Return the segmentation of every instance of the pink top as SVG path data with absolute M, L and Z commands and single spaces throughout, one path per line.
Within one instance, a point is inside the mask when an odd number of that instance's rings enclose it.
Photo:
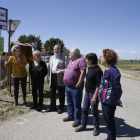
M 84 59 L 82 58 L 78 58 L 72 65 L 72 59 L 67 66 L 66 70 L 65 71 L 63 80 L 65 84 L 70 85 L 78 84 L 76 83 L 78 82 L 81 72 L 79 71 L 86 69 L 86 63 Z

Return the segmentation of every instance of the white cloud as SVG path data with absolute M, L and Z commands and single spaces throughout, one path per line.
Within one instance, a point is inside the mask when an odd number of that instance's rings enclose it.
M 138 52 L 133 51 L 128 53 L 132 54 L 136 54 Z
M 140 60 L 140 53 L 135 51 L 127 52 L 123 52 L 119 50 L 115 50 L 115 51 L 117 54 L 119 58 L 119 59 L 130 60 L 136 59 Z M 102 54 L 102 50 L 98 50 L 93 53 L 96 53 L 98 58 L 100 58 L 100 57 Z M 85 55 L 92 52 L 93 51 L 85 51 L 87 52 L 81 51 L 82 54 Z
M 122 51 L 116 50 L 114 51 L 117 53 L 122 53 Z

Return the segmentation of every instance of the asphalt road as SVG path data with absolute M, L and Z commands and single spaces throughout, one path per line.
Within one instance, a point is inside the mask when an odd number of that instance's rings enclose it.
M 0 126 L 0 140 L 80 140 L 103 140 L 107 137 L 106 132 L 106 128 L 103 119 L 101 108 L 100 104 L 99 106 L 100 124 L 100 130 L 101 132 L 99 136 L 93 136 L 93 127 L 92 120 L 90 112 L 89 113 L 89 118 L 88 122 L 87 131 L 81 132 L 74 132 L 75 128 L 72 127 L 72 122 L 63 122 L 62 119 L 67 116 L 66 107 L 65 105 L 65 111 L 64 113 L 59 115 L 55 112 L 45 113 L 40 113 L 35 111 L 29 112 L 31 113 L 16 118 L 5 123 Z M 117 140 L 140 140 L 140 81 L 137 81 L 126 78 L 122 78 L 121 82 L 122 84 L 123 94 L 121 99 L 123 104 L 123 108 L 117 107 L 116 113 L 115 116 L 117 131 Z M 50 106 L 46 105 L 45 107 L 47 108 Z M 57 105 L 58 103 L 58 98 L 57 100 Z

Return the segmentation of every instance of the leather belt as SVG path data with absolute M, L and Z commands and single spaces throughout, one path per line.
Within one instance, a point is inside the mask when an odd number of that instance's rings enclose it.
M 76 85 L 67 85 L 66 83 L 67 87 L 74 87 Z

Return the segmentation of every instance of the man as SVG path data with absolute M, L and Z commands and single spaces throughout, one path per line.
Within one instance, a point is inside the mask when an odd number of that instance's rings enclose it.
M 50 86 L 50 93 L 51 91 L 50 96 L 51 100 L 50 107 L 46 112 L 56 111 L 56 89 L 58 89 L 59 101 L 60 103 L 58 113 L 59 114 L 63 113 L 64 109 L 65 97 L 65 86 L 63 82 L 63 78 L 64 72 L 67 66 L 68 62 L 68 60 L 66 56 L 62 54 L 61 53 L 61 46 L 58 44 L 57 43 L 54 47 L 54 55 L 50 58 L 48 66 L 48 70 L 47 81 Z
M 82 93 L 84 86 L 84 80 L 86 73 L 86 63 L 84 59 L 82 58 L 80 58 L 80 50 L 77 48 L 72 48 L 70 52 L 70 58 L 71 60 L 68 65 L 66 71 L 65 69 L 64 78 L 63 80 L 66 85 L 65 87 L 67 98 L 67 105 L 68 117 L 64 118 L 63 120 L 64 122 L 69 121 L 75 120 L 74 121 L 72 125 L 74 127 L 78 127 L 76 126 L 80 125 L 81 119 L 81 107 L 82 97 Z

